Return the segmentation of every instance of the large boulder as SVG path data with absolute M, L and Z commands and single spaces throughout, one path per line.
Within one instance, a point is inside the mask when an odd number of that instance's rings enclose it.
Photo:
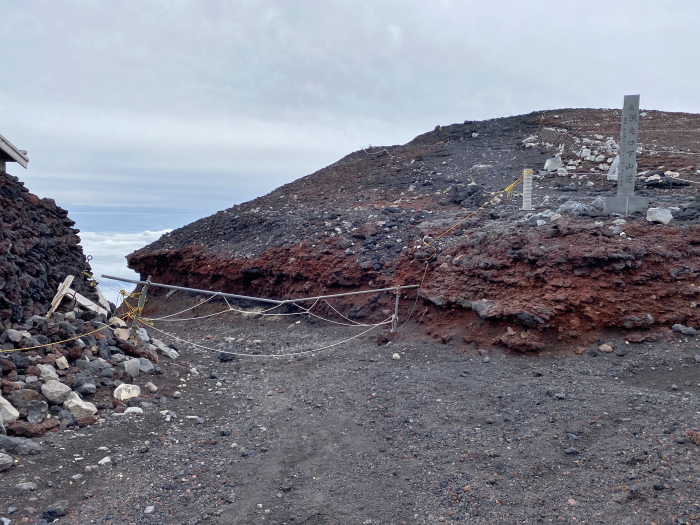
M 50 381 L 43 384 L 41 388 L 43 394 L 52 404 L 62 404 L 67 400 L 72 391 L 70 387 L 58 381 Z
M 665 208 L 649 208 L 647 212 L 646 220 L 650 222 L 654 222 L 664 224 L 668 224 L 673 218 L 672 214 L 670 209 Z
M 94 394 L 97 388 L 95 382 L 94 378 L 89 370 L 86 370 L 77 374 L 76 374 L 73 382 L 71 386 L 73 390 L 77 392 L 82 395 Z
M 20 415 L 18 410 L 6 399 L 0 395 L 0 417 L 1 415 L 5 426 L 18 420 Z
M 20 390 L 15 390 L 7 394 L 7 399 L 18 411 L 21 417 L 26 417 L 28 404 L 32 401 L 44 401 L 44 397 L 37 391 L 30 389 L 22 389 Z
M 8 453 L 16 455 L 32 455 L 41 453 L 44 449 L 40 445 L 28 439 L 17 437 L 0 436 L 0 449 L 4 449 Z

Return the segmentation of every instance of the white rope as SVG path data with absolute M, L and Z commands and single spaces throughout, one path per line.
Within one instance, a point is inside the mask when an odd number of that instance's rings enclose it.
M 179 342 L 189 344 L 195 347 L 210 351 L 242 357 L 273 358 L 294 357 L 309 353 L 318 352 L 332 348 L 357 338 L 383 325 L 391 323 L 393 319 L 389 318 L 385 321 L 372 326 L 368 329 L 356 335 L 341 341 L 322 347 L 310 350 L 281 354 L 253 354 L 227 351 L 209 347 L 196 343 L 182 339 L 177 336 L 151 326 L 148 327 Z

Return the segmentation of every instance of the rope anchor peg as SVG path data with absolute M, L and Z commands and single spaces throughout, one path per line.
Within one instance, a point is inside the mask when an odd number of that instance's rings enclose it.
M 400 293 L 400 289 L 397 285 L 395 292 L 396 296 L 394 313 L 392 317 L 392 326 L 391 333 L 397 333 L 398 317 L 399 305 Z

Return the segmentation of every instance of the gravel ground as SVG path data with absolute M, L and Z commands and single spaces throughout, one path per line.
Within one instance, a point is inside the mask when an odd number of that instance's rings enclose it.
M 0 476 L 0 515 L 13 521 L 33 523 L 59 500 L 67 513 L 57 523 L 278 523 L 551 523 L 660 524 L 700 523 L 700 448 L 685 431 L 700 430 L 700 369 L 698 340 L 660 330 L 654 343 L 625 344 L 622 333 L 607 333 L 605 340 L 615 351 L 606 354 L 593 345 L 574 352 L 561 350 L 527 356 L 421 340 L 410 322 L 399 339 L 381 347 L 375 341 L 376 331 L 326 351 L 290 358 L 244 357 L 222 363 L 215 352 L 180 344 L 181 362 L 165 364 L 163 376 L 139 376 L 135 382 L 142 385 L 149 380 L 183 396 L 141 400 L 145 415 L 102 414 L 106 422 L 72 432 L 49 433 L 39 440 L 46 449 L 38 456 L 21 456 L 14 467 Z M 331 344 L 362 330 L 281 317 L 257 319 L 240 316 L 194 321 L 169 330 L 208 347 L 223 344 L 243 353 L 280 353 L 280 348 Z M 16 488 L 20 482 L 36 483 L 35 491 Z M 94 468 L 107 455 L 112 462 Z

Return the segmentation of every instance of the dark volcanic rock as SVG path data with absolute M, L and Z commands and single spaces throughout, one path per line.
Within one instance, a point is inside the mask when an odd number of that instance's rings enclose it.
M 8 321 L 18 323 L 33 315 L 45 313 L 59 285 L 67 275 L 77 276 L 72 287 L 82 294 L 92 297 L 92 293 L 81 272 L 90 268 L 84 257 L 77 229 L 73 228 L 74 222 L 68 218 L 68 212 L 57 206 L 52 199 L 41 199 L 30 193 L 16 177 L 0 170 L 0 323 L 4 324 Z

